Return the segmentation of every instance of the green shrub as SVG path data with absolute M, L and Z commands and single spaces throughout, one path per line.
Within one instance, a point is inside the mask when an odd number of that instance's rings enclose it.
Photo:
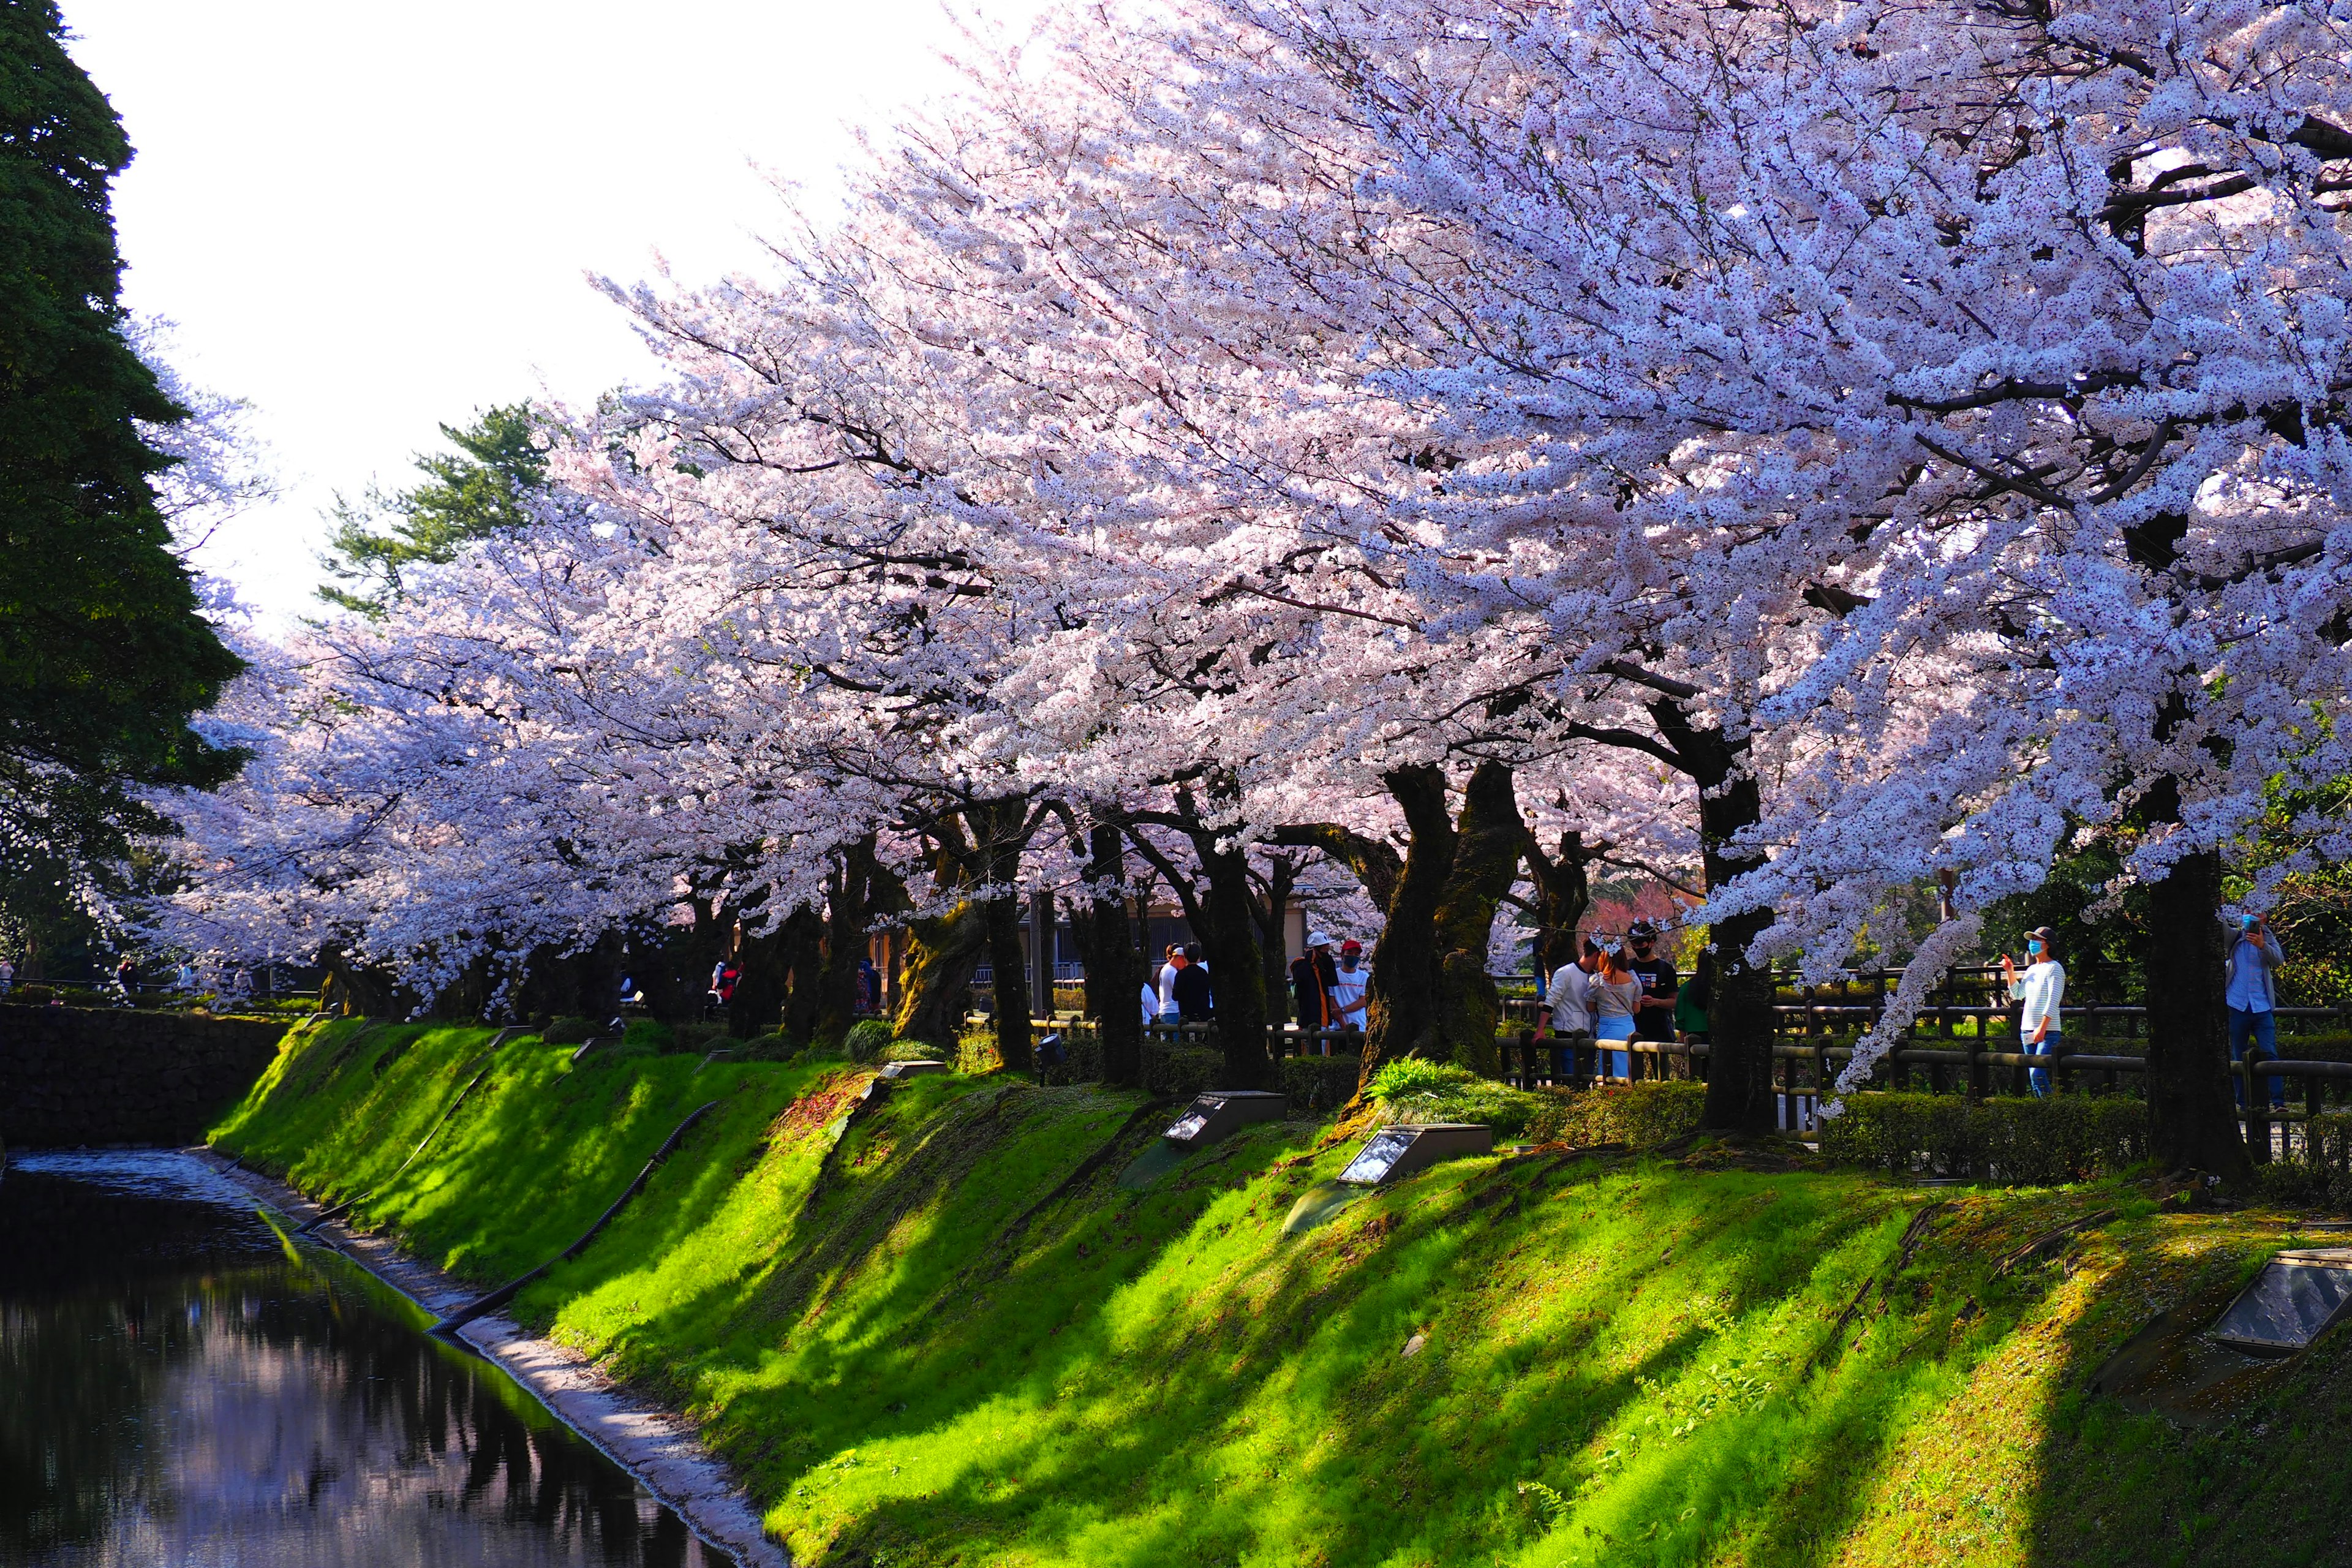
M 1375 1073 L 1365 1089 L 1370 1098 L 1385 1104 L 1410 1095 L 1451 1091 L 1482 1081 L 1472 1070 L 1451 1062 L 1444 1063 L 1408 1057 L 1384 1063 Z
M 29 1005 L 47 1005 L 55 994 L 50 986 L 44 984 L 26 984 L 15 988 L 5 999 L 9 1002 Z
M 2147 1107 L 2142 1100 L 2118 1096 L 2063 1095 L 2049 1099 L 1994 1098 L 1975 1104 L 1958 1096 L 1908 1093 L 1868 1093 L 1848 1097 L 1840 1113 L 1822 1122 L 1821 1147 L 1826 1157 L 1889 1172 L 1987 1180 L 2016 1184 L 2054 1184 L 2121 1171 L 2147 1158 Z
M 641 1047 L 656 1053 L 667 1052 L 676 1047 L 677 1038 L 669 1026 L 650 1018 L 638 1018 L 626 1023 L 622 1042 L 625 1047 Z
M 881 1050 L 876 1059 L 883 1063 L 919 1061 L 943 1061 L 948 1059 L 948 1053 L 927 1042 L 910 1038 L 900 1038 L 894 1041 Z
M 709 1040 L 708 1049 L 729 1049 L 738 1060 L 784 1062 L 797 1058 L 801 1050 L 778 1031 L 741 1039 L 720 1037 Z
M 1328 1057 L 1305 1056 L 1281 1058 L 1277 1064 L 1281 1088 L 1288 1098 L 1287 1110 L 1292 1116 L 1328 1115 L 1346 1105 L 1354 1097 L 1360 1074 L 1360 1061 L 1354 1055 Z
M 1654 1145 L 1696 1131 L 1702 1120 L 1706 1086 L 1700 1083 L 1655 1081 L 1585 1089 L 1556 1089 L 1538 1090 L 1532 1095 L 1540 1107 L 1528 1121 L 1525 1133 L 1534 1141 L 1583 1146 L 1619 1142 L 1637 1147 Z
M 889 1023 L 879 1019 L 866 1019 L 858 1022 L 850 1028 L 842 1045 L 850 1061 L 862 1064 L 873 1061 L 892 1041 L 893 1032 Z
M 1216 1048 L 1148 1040 L 1143 1043 L 1141 1066 L 1144 1087 L 1154 1094 L 1185 1100 L 1223 1085 L 1225 1075 L 1223 1053 Z
M 596 1026 L 584 1016 L 564 1016 L 553 1018 L 541 1032 L 541 1040 L 548 1045 L 580 1045 L 596 1034 Z

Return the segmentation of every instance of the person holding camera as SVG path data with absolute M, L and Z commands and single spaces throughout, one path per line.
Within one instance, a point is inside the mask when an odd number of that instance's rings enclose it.
M 2021 974 L 2010 952 L 2001 952 L 2000 960 L 2011 999 L 2024 1003 L 2018 1030 L 2028 1056 L 2053 1057 L 2060 1048 L 2065 973 L 2051 950 L 2054 933 L 2046 925 L 2027 932 L 2026 952 L 2029 964 Z M 2051 1080 L 2046 1068 L 2033 1066 L 2028 1077 L 2035 1098 L 2048 1098 Z
M 2239 916 L 2239 930 L 2225 967 L 2230 1055 L 2233 1064 L 2245 1060 L 2250 1048 L 2256 1050 L 2260 1058 L 2276 1059 L 2275 971 L 2284 964 L 2284 950 L 2262 914 L 2248 913 Z M 2273 1075 L 2265 1079 L 2272 1110 L 2284 1110 L 2284 1079 Z M 2245 1079 L 2233 1074 L 2233 1087 L 2239 1107 L 2245 1105 Z

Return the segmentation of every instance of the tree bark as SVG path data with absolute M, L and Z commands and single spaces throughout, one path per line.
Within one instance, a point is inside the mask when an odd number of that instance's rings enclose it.
M 1750 960 L 1749 946 L 1772 922 L 1769 910 L 1758 910 L 1711 925 L 1706 935 L 1716 953 L 1709 1016 L 1708 1083 L 1701 1127 L 1715 1131 L 1770 1132 L 1778 1127 L 1777 1105 L 1772 1086 L 1772 976 Z M 1764 863 L 1760 851 L 1734 844 L 1738 834 L 1761 821 L 1761 798 L 1746 742 L 1731 740 L 1717 726 L 1693 724 L 1674 700 L 1663 698 L 1649 706 L 1652 719 L 1698 789 L 1702 858 L 1706 888 L 1711 894 Z
M 817 1008 L 816 1033 L 824 1038 L 844 1039 L 856 1021 L 858 964 L 868 950 L 868 928 L 884 886 L 877 854 L 877 836 L 871 834 L 843 850 L 830 882 L 824 924 L 825 958 Z
M 791 913 L 779 933 L 779 966 L 790 974 L 790 990 L 782 1010 L 781 1032 L 787 1044 L 796 1049 L 812 1044 L 821 1034 L 824 1006 L 825 959 L 824 918 L 815 910 L 803 906 Z
M 1516 879 L 1528 833 L 1516 804 L 1514 771 L 1504 763 L 1489 760 L 1479 764 L 1467 782 L 1451 861 L 1434 916 L 1438 1026 L 1444 1053 L 1454 1062 L 1488 1078 L 1498 1075 L 1499 995 L 1488 967 L 1492 928 L 1497 907 Z
M 1299 865 L 1288 857 L 1271 856 L 1262 896 L 1252 899 L 1253 917 L 1257 928 L 1266 999 L 1266 1015 L 1269 1027 L 1278 1026 L 1291 1017 L 1286 946 L 1287 906 L 1298 875 Z M 1319 1021 L 1300 1020 L 1302 1026 L 1315 1026 Z
M 1087 1010 L 1098 1031 L 1105 1082 L 1133 1087 L 1140 1082 L 1141 1028 L 1139 1003 L 1144 958 L 1136 944 L 1125 896 L 1124 837 L 1118 825 L 1097 821 L 1090 826 L 1087 838 L 1087 876 L 1093 886 L 1088 903 L 1071 922 L 1082 943 Z
M 1405 816 L 1410 837 L 1400 872 L 1393 884 L 1383 929 L 1374 946 L 1367 1000 L 1367 1029 L 1360 1082 L 1368 1082 L 1383 1062 L 1408 1055 L 1444 1060 L 1446 1053 L 1437 1013 L 1439 956 L 1436 921 L 1454 858 L 1454 829 L 1448 807 L 1444 773 L 1434 765 L 1414 764 L 1384 773 L 1382 782 Z
M 893 1029 L 899 1037 L 919 1040 L 952 1054 L 960 1044 L 965 1014 L 969 1009 L 972 977 L 988 944 L 986 922 L 980 905 L 964 901 L 941 916 L 916 919 L 908 923 L 908 947 L 901 977 L 902 994 Z
M 2235 1185 L 2252 1180 L 2250 1152 L 2237 1122 L 2226 1043 L 2225 934 L 2217 914 L 2221 901 L 2221 862 L 2217 853 L 2184 855 L 2163 879 L 2149 886 L 2145 961 L 2147 1033 L 2145 1078 L 2148 1100 L 2151 1155 L 2167 1170 L 2200 1169 Z M 2148 791 L 2142 807 L 2152 823 L 2178 822 L 2180 800 L 2175 781 L 2164 777 Z
M 1590 903 L 1589 856 L 1579 832 L 1563 833 L 1557 858 L 1547 858 L 1531 832 L 1523 851 L 1538 891 L 1539 913 L 1536 942 L 1538 969 L 1548 975 L 1580 957 L 1579 928 Z

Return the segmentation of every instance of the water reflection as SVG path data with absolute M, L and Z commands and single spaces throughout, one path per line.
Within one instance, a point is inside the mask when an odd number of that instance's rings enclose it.
M 717 1565 L 728 1560 L 694 1539 L 678 1519 L 491 1367 L 428 1338 L 405 1303 L 339 1259 L 290 1250 L 236 1192 L 192 1158 L 150 1153 L 19 1156 L 0 1182 L 0 1565 L 280 1568 L 581 1564 Z

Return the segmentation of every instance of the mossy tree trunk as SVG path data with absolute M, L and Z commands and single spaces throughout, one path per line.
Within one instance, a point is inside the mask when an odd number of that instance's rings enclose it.
M 1454 827 L 1449 812 L 1445 774 L 1434 765 L 1415 764 L 1383 774 L 1383 784 L 1404 815 L 1410 838 L 1371 958 L 1372 972 L 1367 994 L 1367 1030 L 1360 1079 L 1367 1083 L 1384 1061 L 1410 1056 L 1443 1060 L 1446 1055 L 1439 1018 L 1437 911 L 1444 900 L 1454 854 Z
M 1513 770 L 1499 762 L 1486 761 L 1475 769 L 1466 784 L 1450 865 L 1434 916 L 1440 1047 L 1448 1058 L 1486 1077 L 1499 1073 L 1497 1039 L 1500 1014 L 1498 991 L 1488 968 L 1492 929 L 1497 908 L 1515 882 L 1528 834 L 1517 805 Z
M 908 945 L 901 973 L 901 994 L 893 1031 L 901 1037 L 920 1040 L 952 1056 L 961 1040 L 973 976 L 988 944 L 986 923 L 980 905 L 964 901 L 941 916 L 917 918 L 908 921 Z

